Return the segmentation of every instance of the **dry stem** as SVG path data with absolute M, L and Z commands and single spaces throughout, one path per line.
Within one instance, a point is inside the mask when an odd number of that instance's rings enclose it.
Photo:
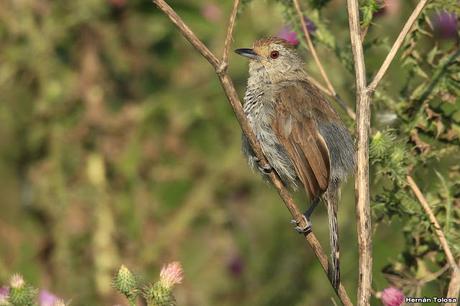
M 447 297 L 454 298 L 458 298 L 460 294 L 460 259 L 457 266 L 457 269 L 454 269 L 452 272 L 451 280 L 449 284 L 448 290 Z M 444 305 L 448 305 L 447 303 Z
M 363 306 L 370 305 L 371 288 L 372 278 L 372 245 L 370 204 L 369 183 L 369 146 L 370 114 L 370 104 L 371 98 L 366 86 L 366 76 L 363 50 L 360 33 L 358 0 L 348 0 L 347 5 L 349 20 L 350 35 L 355 67 L 357 95 L 357 125 L 356 129 L 357 139 L 357 163 L 355 181 L 357 228 L 359 252 L 359 274 L 357 304 Z
M 456 262 L 452 252 L 448 244 L 446 237 L 431 208 L 430 207 L 428 202 L 411 176 L 407 176 L 407 181 L 410 187 L 419 201 L 423 209 L 428 216 L 435 233 L 439 240 L 445 254 L 448 262 L 452 270 L 452 276 L 448 291 L 447 297 L 458 297 L 460 289 L 460 269 Z
M 228 63 L 228 58 L 230 50 L 233 37 L 233 32 L 235 25 L 236 17 L 238 10 L 238 9 L 240 2 L 239 0 L 234 0 L 232 12 L 229 20 L 229 24 L 227 29 L 227 33 L 224 45 L 224 49 L 222 58 L 222 62 L 220 71 L 222 72 L 227 69 Z
M 397 52 L 403 43 L 405 38 L 409 32 L 426 4 L 429 0 L 421 0 L 416 7 L 406 22 L 403 28 L 399 34 L 391 49 L 380 68 L 368 88 L 369 91 L 374 91 L 386 72 L 388 68 L 393 60 Z
M 326 84 L 328 88 L 328 94 L 335 98 L 336 102 L 345 110 L 350 117 L 354 120 L 356 116 L 354 111 L 348 106 L 343 102 L 336 92 L 326 73 L 322 64 L 318 56 L 315 48 L 312 42 L 305 20 L 302 13 L 300 5 L 298 0 L 293 0 L 295 8 L 301 23 L 303 32 L 310 52 L 312 55 L 317 67 L 320 71 L 322 77 Z
M 350 33 L 355 65 L 357 93 L 357 157 L 356 194 L 358 240 L 360 251 L 359 257 L 360 267 L 360 274 L 358 288 L 358 305 L 368 305 L 370 295 L 372 278 L 371 269 L 372 271 L 371 234 L 371 230 L 369 200 L 369 178 L 368 143 L 370 124 L 370 110 L 371 94 L 376 88 L 386 72 L 389 66 L 394 59 L 405 38 L 409 32 L 428 0 L 421 0 L 408 19 L 379 70 L 371 83 L 367 87 L 366 82 L 364 58 L 362 47 L 362 42 L 367 31 L 360 32 L 359 19 L 359 12 L 357 0 L 347 0 L 350 29 Z M 458 276 L 454 273 L 459 268 L 455 266 L 453 275 Z M 459 287 L 460 285 L 454 285 L 451 287 Z M 413 181 L 413 186 L 417 187 Z M 455 282 L 452 279 L 451 284 Z

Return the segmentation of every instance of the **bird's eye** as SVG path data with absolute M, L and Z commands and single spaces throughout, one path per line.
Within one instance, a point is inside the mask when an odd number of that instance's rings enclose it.
M 279 52 L 277 51 L 271 51 L 270 56 L 272 59 L 277 59 L 279 56 Z

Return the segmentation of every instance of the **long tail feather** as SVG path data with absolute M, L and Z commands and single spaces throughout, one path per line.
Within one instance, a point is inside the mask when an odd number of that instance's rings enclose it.
M 324 199 L 326 203 L 328 216 L 328 220 L 330 240 L 331 260 L 331 264 L 328 272 L 333 286 L 337 291 L 340 281 L 340 276 L 339 253 L 339 234 L 337 214 L 338 206 L 338 184 L 331 183 L 328 189 L 324 195 Z

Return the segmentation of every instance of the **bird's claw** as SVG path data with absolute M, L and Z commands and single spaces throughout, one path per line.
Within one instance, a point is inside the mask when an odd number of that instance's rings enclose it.
M 300 234 L 307 234 L 311 232 L 312 228 L 311 222 L 307 219 L 305 215 L 301 215 L 304 220 L 306 225 L 304 227 L 300 226 L 299 222 L 298 222 L 295 220 L 291 220 L 289 223 L 297 225 L 293 228 Z
M 269 174 L 272 170 L 272 167 L 268 164 L 262 165 L 258 164 L 258 167 L 261 172 L 265 174 Z
M 254 160 L 257 164 L 259 171 L 265 174 L 268 174 L 274 169 L 268 164 L 261 165 L 261 160 L 256 157 L 254 157 Z

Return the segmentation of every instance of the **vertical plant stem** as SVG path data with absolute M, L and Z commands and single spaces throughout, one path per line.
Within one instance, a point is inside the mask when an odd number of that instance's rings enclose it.
M 356 122 L 357 148 L 357 167 L 355 181 L 357 227 L 359 254 L 359 269 L 358 292 L 357 301 L 358 305 L 366 306 L 370 304 L 372 276 L 372 246 L 371 223 L 369 182 L 369 146 L 370 114 L 370 105 L 371 99 L 367 86 L 364 58 L 363 50 L 360 33 L 358 0 L 347 0 L 350 35 L 354 61 L 357 93 L 357 118 Z

